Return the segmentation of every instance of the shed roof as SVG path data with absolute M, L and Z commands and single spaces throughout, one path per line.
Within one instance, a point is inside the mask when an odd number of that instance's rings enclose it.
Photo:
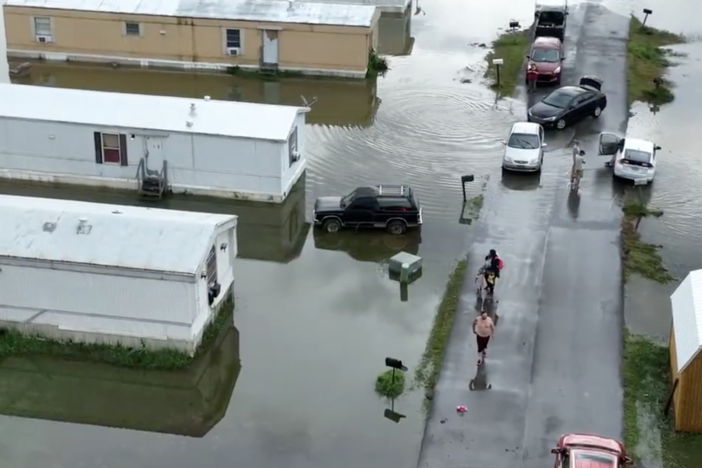
M 282 23 L 290 23 L 364 27 L 371 27 L 377 7 L 370 5 L 313 3 L 293 2 L 274 0 L 6 0 L 5 4 L 9 6 L 131 14 L 173 17 L 182 17 Z
M 299 107 L 161 96 L 144 95 L 12 84 L 0 84 L 0 118 L 13 118 L 131 129 L 140 129 L 277 141 L 286 141 L 298 114 L 307 110 Z M 195 111 L 190 109 L 194 103 Z
M 671 301 L 673 321 L 673 331 L 675 339 L 678 372 L 682 372 L 694 359 L 702 348 L 702 270 L 696 270 L 689 273 L 688 275 L 671 296 Z
M 195 274 L 210 245 L 212 236 L 220 226 L 231 224 L 236 225 L 236 216 L 157 209 L 38 198 L 0 195 L 0 258 L 12 258 L 20 260 L 34 260 L 178 274 Z

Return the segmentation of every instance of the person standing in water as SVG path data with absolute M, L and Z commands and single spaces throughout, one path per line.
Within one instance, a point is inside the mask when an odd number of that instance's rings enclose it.
M 473 324 L 473 331 L 476 337 L 478 352 L 478 359 L 477 364 L 482 366 L 483 360 L 486 356 L 487 347 L 491 337 L 494 333 L 495 328 L 494 324 L 487 311 L 483 310 L 480 316 L 476 318 Z

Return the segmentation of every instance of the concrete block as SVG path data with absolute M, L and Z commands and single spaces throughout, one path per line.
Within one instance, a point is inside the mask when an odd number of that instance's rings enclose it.
M 422 258 L 405 252 L 400 252 L 391 258 L 388 264 L 391 277 L 399 277 L 399 281 L 403 283 L 409 282 L 411 276 L 421 270 L 422 266 Z

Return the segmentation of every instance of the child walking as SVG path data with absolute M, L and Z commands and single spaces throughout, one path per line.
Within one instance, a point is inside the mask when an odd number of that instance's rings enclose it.
M 487 311 L 483 310 L 480 316 L 476 318 L 473 324 L 473 332 L 475 333 L 476 337 L 478 352 L 478 359 L 477 364 L 482 366 L 483 360 L 486 356 L 487 347 L 490 339 L 494 332 L 495 327 L 493 321 L 488 315 Z

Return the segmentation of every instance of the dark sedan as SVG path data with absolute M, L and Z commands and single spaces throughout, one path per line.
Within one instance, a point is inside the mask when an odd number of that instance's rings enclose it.
M 607 103 L 606 95 L 601 92 L 601 80 L 588 76 L 581 78 L 579 86 L 565 86 L 555 90 L 529 109 L 528 114 L 528 121 L 540 124 L 544 127 L 553 128 L 560 130 L 590 116 L 598 118 L 606 107 Z

